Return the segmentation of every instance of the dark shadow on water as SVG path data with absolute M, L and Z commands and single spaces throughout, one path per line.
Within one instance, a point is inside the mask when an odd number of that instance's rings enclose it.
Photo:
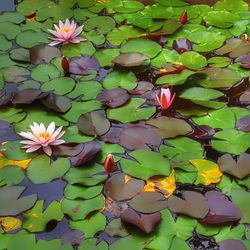
M 14 0 L 0 0 L 0 12 L 7 11 L 14 11 L 15 9 L 15 7 Z

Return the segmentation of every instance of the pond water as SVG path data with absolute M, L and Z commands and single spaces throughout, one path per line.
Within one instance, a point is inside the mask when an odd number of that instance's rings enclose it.
M 249 225 L 250 221 L 250 150 L 250 70 L 250 13 L 247 1 L 239 0 L 208 1 L 158 0 L 60 0 L 56 1 L 42 0 L 2 1 L 0 3 L 0 117 L 0 250 L 32 249 L 127 250 L 242 250 L 250 249 Z

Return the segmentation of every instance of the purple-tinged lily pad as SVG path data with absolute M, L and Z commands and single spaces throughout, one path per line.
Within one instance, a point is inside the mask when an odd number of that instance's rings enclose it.
M 204 218 L 207 214 L 209 210 L 209 208 L 207 200 L 203 195 L 197 192 L 191 191 L 185 191 L 183 194 L 183 199 L 174 195 L 170 196 L 168 200 L 168 208 L 173 212 L 179 214 L 183 214 L 188 215 L 194 218 L 200 219 Z
M 173 44 L 173 48 L 180 54 L 181 54 L 187 51 L 192 51 L 192 42 L 190 40 L 183 38 L 178 39 L 174 40 Z
M 120 137 L 120 144 L 124 147 L 130 150 L 132 150 L 142 148 L 148 148 L 148 144 L 149 145 L 159 146 L 161 142 L 161 139 L 157 132 L 152 128 L 149 126 L 136 124 L 134 125 L 129 125 L 122 130 Z
M 160 222 L 161 218 L 161 214 L 160 212 L 156 212 L 151 214 L 140 214 L 130 208 L 127 208 L 121 215 L 121 219 L 126 222 L 127 222 L 136 226 L 144 232 L 148 234 L 149 234 L 154 231 L 155 228 L 158 223 Z
M 217 191 L 210 191 L 205 194 L 205 196 L 207 199 L 209 208 L 209 212 L 200 222 L 207 224 L 218 224 L 232 222 L 240 220 L 241 216 L 241 213 L 239 208 L 234 205 L 234 203 L 229 200 L 224 194 Z
M 245 116 L 241 118 L 237 121 L 236 128 L 239 130 L 246 132 L 250 132 L 250 115 L 246 115 L 248 116 Z
M 219 247 L 219 250 L 247 250 L 247 249 L 243 243 L 241 243 L 243 242 L 239 240 L 227 239 L 229 240 L 225 240 L 218 243 Z
M 242 179 L 247 176 L 250 175 L 250 163 L 249 165 L 250 159 L 250 154 L 245 153 L 241 153 L 236 162 L 233 157 L 229 154 L 222 155 L 218 160 L 218 164 L 220 168 L 221 172 L 229 174 L 239 179 Z
M 97 153 L 101 151 L 101 146 L 100 142 L 96 141 L 91 141 L 93 142 L 89 142 L 85 143 L 83 149 L 78 155 L 70 157 L 71 164 L 74 166 L 78 166 L 83 165 L 86 163 L 90 162 L 95 157 Z
M 131 178 L 127 181 L 125 181 L 125 174 L 121 173 L 117 173 L 119 174 L 113 174 L 107 181 L 105 187 L 105 191 L 109 197 L 110 197 L 114 200 L 118 201 L 127 200 L 132 198 L 142 190 L 145 184 L 144 180 L 140 180 L 135 178 Z
M 118 107 L 126 103 L 130 97 L 129 96 L 126 90 L 121 88 L 114 88 L 116 89 L 106 90 L 104 91 L 99 94 L 98 93 L 97 99 L 105 105 L 109 107 L 114 108 Z
M 91 73 L 93 71 L 98 71 L 100 67 L 98 60 L 94 57 L 86 56 L 83 56 L 79 57 L 73 57 L 69 59 L 69 63 L 70 67 L 69 69 L 70 73 L 78 75 L 87 75 Z
M 30 88 L 23 90 L 17 93 L 14 98 L 13 97 L 12 103 L 16 105 L 19 104 L 30 104 L 32 103 L 40 96 L 42 92 L 40 90 L 36 89 L 35 89 Z

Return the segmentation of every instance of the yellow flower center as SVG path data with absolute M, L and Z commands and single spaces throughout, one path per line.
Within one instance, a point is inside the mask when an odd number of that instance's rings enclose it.
M 59 30 L 61 31 L 59 31 L 61 34 L 66 33 L 72 32 L 74 30 L 70 27 L 65 27 Z
M 39 133 L 39 137 L 45 139 L 46 140 L 50 139 L 51 136 L 50 133 L 46 132 L 41 132 L 43 133 Z

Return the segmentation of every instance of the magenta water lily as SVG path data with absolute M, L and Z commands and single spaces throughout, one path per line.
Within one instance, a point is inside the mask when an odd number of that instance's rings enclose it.
M 60 139 L 66 131 L 62 131 L 62 126 L 57 129 L 56 129 L 54 121 L 50 123 L 47 129 L 43 123 L 38 124 L 34 122 L 33 125 L 29 125 L 32 132 L 21 132 L 20 135 L 26 139 L 29 139 L 21 141 L 21 143 L 26 145 L 22 147 L 28 150 L 25 151 L 28 152 L 32 152 L 36 151 L 42 147 L 44 152 L 48 155 L 51 156 L 52 152 L 51 146 L 59 145 L 65 142 L 64 140 Z
M 54 41 L 49 44 L 51 46 L 55 46 L 61 44 L 66 45 L 64 44 L 73 43 L 79 43 L 86 40 L 86 39 L 79 36 L 82 32 L 83 28 L 83 25 L 77 27 L 77 23 L 73 20 L 71 23 L 68 18 L 65 22 L 64 24 L 62 21 L 59 21 L 59 26 L 58 26 L 55 24 L 54 26 L 55 30 L 50 30 L 52 29 L 47 30 L 54 36 L 49 38 Z

